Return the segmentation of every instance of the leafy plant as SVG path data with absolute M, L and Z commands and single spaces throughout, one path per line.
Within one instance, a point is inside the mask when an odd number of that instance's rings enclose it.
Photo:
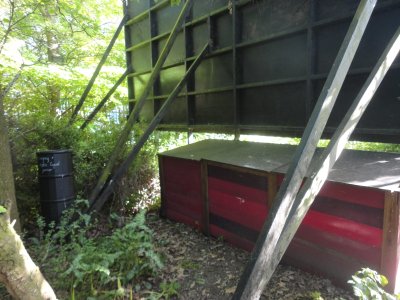
M 88 287 L 87 283 L 90 283 L 90 289 L 93 294 L 97 293 L 109 283 L 115 283 L 120 281 L 124 285 L 139 277 L 154 274 L 163 266 L 159 256 L 155 253 L 151 239 L 151 231 L 145 224 L 145 214 L 143 210 L 130 222 L 123 227 L 115 230 L 111 235 L 88 240 L 84 243 L 69 267 L 63 274 L 63 278 L 72 278 L 74 288 L 80 287 L 87 291 Z
M 38 218 L 39 236 L 30 240 L 30 249 L 34 257 L 38 258 L 39 264 L 48 278 L 50 278 L 51 284 L 58 290 L 65 290 L 66 285 L 71 287 L 71 297 L 79 299 L 86 297 L 95 296 L 104 299 L 112 299 L 130 290 L 122 288 L 144 276 L 154 275 L 163 265 L 153 246 L 152 239 L 152 231 L 146 226 L 145 211 L 141 211 L 133 218 L 128 221 L 125 226 L 116 229 L 107 235 L 98 232 L 99 225 L 92 216 L 81 212 L 81 210 L 75 207 L 65 212 L 58 227 L 53 224 L 45 224 L 42 218 Z M 87 205 L 87 201 L 80 200 L 77 205 Z
M 361 300 L 393 300 L 400 299 L 399 295 L 395 296 L 388 293 L 383 289 L 388 283 L 388 281 L 386 277 L 377 273 L 377 272 L 368 268 L 364 268 L 360 271 L 356 272 L 348 282 L 353 286 L 354 295 L 358 297 Z
M 163 298 L 166 300 L 168 300 L 173 296 L 178 296 L 179 294 L 180 285 L 177 281 L 174 281 L 170 282 L 162 282 L 160 285 L 161 292 L 149 292 L 149 300 L 157 300 Z
M 309 298 L 312 300 L 324 300 L 323 297 L 322 297 L 320 292 L 316 291 L 313 291 L 309 293 Z

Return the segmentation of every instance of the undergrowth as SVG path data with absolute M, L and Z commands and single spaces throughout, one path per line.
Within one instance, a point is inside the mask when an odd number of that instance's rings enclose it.
M 38 218 L 38 236 L 29 239 L 29 250 L 61 299 L 107 299 L 130 298 L 133 294 L 132 287 L 146 277 L 155 275 L 163 266 L 160 256 L 155 252 L 152 239 L 152 231 L 145 225 L 145 210 L 140 211 L 134 218 L 127 221 L 125 225 L 109 232 L 107 228 L 98 229 L 105 224 L 100 224 L 92 215 L 82 213 L 76 207 L 65 212 L 58 227 L 53 223 L 47 226 L 41 217 Z M 78 201 L 79 205 L 86 204 L 86 201 Z M 110 223 L 110 227 L 116 225 Z
M 356 272 L 348 282 L 353 288 L 354 295 L 360 300 L 396 300 L 400 299 L 400 294 L 394 295 L 387 293 L 383 288 L 389 283 L 386 277 L 371 269 L 367 268 L 364 268 L 357 272 Z

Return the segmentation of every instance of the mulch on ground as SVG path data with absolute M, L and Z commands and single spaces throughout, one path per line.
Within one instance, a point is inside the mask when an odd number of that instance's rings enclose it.
M 214 299 L 219 300 L 230 299 L 234 292 L 240 276 L 249 257 L 249 253 L 230 245 L 222 240 L 208 237 L 188 226 L 160 218 L 155 214 L 149 214 L 148 219 L 148 225 L 154 232 L 154 241 L 158 251 L 164 257 L 165 267 L 157 277 L 149 279 L 148 285 L 154 287 L 162 282 L 171 283 L 175 282 L 179 283 L 178 295 L 177 299 Z M 311 274 L 287 265 L 280 265 L 262 295 L 261 299 L 276 300 L 280 299 L 295 300 L 305 299 L 324 300 L 355 299 L 351 292 L 335 286 L 327 279 Z

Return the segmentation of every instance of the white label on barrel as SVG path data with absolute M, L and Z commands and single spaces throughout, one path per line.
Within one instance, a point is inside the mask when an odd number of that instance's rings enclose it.
M 52 157 L 40 157 L 39 160 L 39 165 L 41 169 L 41 174 L 52 172 L 54 169 L 51 167 L 56 167 L 60 166 L 60 161 L 54 162 L 54 156 L 50 156 Z

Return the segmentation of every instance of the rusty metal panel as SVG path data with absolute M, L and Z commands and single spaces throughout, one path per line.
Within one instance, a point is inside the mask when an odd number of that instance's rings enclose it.
M 358 4 L 358 0 L 232 0 L 206 0 L 194 2 L 193 6 L 149 98 L 142 117 L 145 121 L 152 117 L 193 61 L 193 57 L 199 52 L 207 41 L 211 40 L 213 48 L 210 55 L 201 64 L 189 81 L 158 129 L 229 132 L 258 133 L 299 137 L 304 129 Z M 167 0 L 128 0 L 128 27 L 130 34 L 130 43 L 126 48 L 134 71 L 129 76 L 131 98 L 138 97 L 168 37 L 169 32 L 183 4 L 171 6 Z M 329 137 L 344 115 L 383 50 L 400 23 L 400 0 L 380 0 L 376 7 L 330 119 L 324 137 Z M 400 58 L 398 58 L 382 84 L 353 135 L 353 139 L 388 142 L 400 142 L 400 119 L 398 115 L 400 108 Z M 135 99 L 130 99 L 130 107 L 134 107 Z

